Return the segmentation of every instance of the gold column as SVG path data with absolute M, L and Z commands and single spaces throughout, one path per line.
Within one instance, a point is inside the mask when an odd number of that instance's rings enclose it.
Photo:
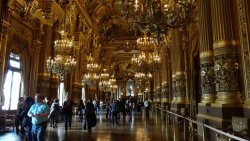
M 3 31 L 4 32 L 0 33 L 0 91 L 1 89 L 0 94 L 0 108 L 3 103 L 4 102 L 2 98 L 3 97 L 3 93 L 4 79 L 4 72 L 6 65 L 5 67 L 6 61 L 6 55 L 7 43 L 8 39 L 9 31 L 10 24 L 7 24 L 5 21 L 3 24 Z
M 80 40 L 82 36 L 82 33 L 80 32 L 75 32 L 74 36 L 75 36 L 74 46 L 75 50 L 75 54 L 74 55 L 76 59 L 77 63 L 75 70 L 72 72 L 73 76 L 72 77 L 72 93 L 71 98 L 75 103 L 79 103 L 79 100 L 83 98 L 81 98 L 81 94 L 82 84 L 81 86 L 82 78 L 80 72 L 80 71 L 83 66 L 82 62 L 83 62 L 81 57 L 82 51 L 81 47 L 82 45 L 82 41 Z
M 181 31 L 180 33 L 179 29 L 174 29 L 172 33 L 173 40 L 172 44 L 173 42 L 171 53 L 174 55 L 171 55 L 172 65 L 172 82 L 173 92 L 172 90 L 173 96 L 173 101 L 171 102 L 175 102 L 177 104 L 183 104 L 185 103 L 186 95 L 186 81 L 184 57 L 184 51 L 182 45 L 183 45 L 182 42 L 181 37 L 182 39 Z
M 29 90 L 30 88 L 28 95 L 32 96 L 36 96 L 35 95 L 37 89 L 38 75 L 39 65 L 39 61 L 40 55 L 39 57 L 41 46 L 41 41 L 39 40 L 34 40 L 33 43 L 32 53 L 33 55 L 31 61 L 31 66 L 32 70 L 31 68 L 29 76 L 30 75 L 31 77 L 29 83 Z
M 157 72 L 153 72 L 153 78 L 154 76 L 153 83 L 154 81 L 153 86 L 153 100 L 155 104 L 158 102 L 159 102 L 158 99 L 157 87 L 158 83 L 159 76 Z
M 232 0 L 211 0 L 211 7 L 213 8 L 212 13 L 212 17 L 213 39 L 213 43 L 214 55 L 215 65 L 214 67 L 216 79 L 215 77 L 217 97 L 215 103 L 222 104 L 232 104 L 241 103 L 241 101 L 238 94 L 239 88 L 238 84 L 239 78 L 238 66 L 236 48 L 237 44 L 234 38 L 232 19 L 232 11 L 231 6 Z
M 213 55 L 212 36 L 212 29 L 210 25 L 211 25 L 210 5 L 210 0 L 200 0 L 199 5 L 199 25 L 200 45 L 200 57 L 201 65 L 200 63 L 201 69 L 201 76 L 200 74 L 201 80 L 201 95 L 202 93 L 201 99 L 201 103 L 213 103 L 215 100 L 215 87 L 214 78 L 215 80 L 214 73 L 214 66 Z
M 162 50 L 162 73 L 161 71 L 162 76 L 162 80 L 161 87 L 162 87 L 161 92 L 161 98 L 162 104 L 166 105 L 166 104 L 168 101 L 168 94 L 167 96 L 168 92 L 167 94 L 168 90 L 168 69 L 167 64 L 168 66 L 167 62 L 168 63 L 166 50 L 168 49 L 164 48 Z
M 176 99 L 176 76 L 174 75 L 172 75 L 172 101 L 170 102 L 175 103 Z
M 52 56 L 53 48 L 53 38 L 56 34 L 56 31 L 52 31 L 52 27 L 48 25 L 47 25 L 45 26 L 44 27 L 44 36 L 42 36 L 42 41 L 43 45 L 40 51 L 39 58 L 38 74 L 38 78 L 37 83 L 38 81 L 37 88 L 36 88 L 39 93 L 49 97 L 52 99 L 56 98 L 57 96 L 57 92 L 58 84 L 59 80 L 57 76 L 52 74 L 48 72 L 46 64 L 46 60 L 50 57 L 48 56 Z
M 80 99 L 83 99 L 81 98 L 82 84 L 80 83 L 73 83 L 72 86 L 72 93 L 71 97 L 74 103 L 79 103 Z

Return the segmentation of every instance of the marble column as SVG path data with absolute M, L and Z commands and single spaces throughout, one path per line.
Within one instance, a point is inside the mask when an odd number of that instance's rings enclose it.
M 237 49 L 237 43 L 234 37 L 233 29 L 232 6 L 232 0 L 211 0 L 211 7 L 214 10 L 211 10 L 212 16 L 213 41 L 214 57 L 215 64 L 214 69 L 215 73 L 216 93 L 216 97 L 215 103 L 222 104 L 238 104 L 242 103 L 239 93 L 239 76 L 236 47 Z
M 214 70 L 213 52 L 212 39 L 212 32 L 211 21 L 210 8 L 211 8 L 210 4 L 210 0 L 200 0 L 199 5 L 199 25 L 200 49 L 201 73 L 200 77 L 201 77 L 201 103 L 213 103 L 215 100 L 215 86 L 214 79 L 215 81 Z

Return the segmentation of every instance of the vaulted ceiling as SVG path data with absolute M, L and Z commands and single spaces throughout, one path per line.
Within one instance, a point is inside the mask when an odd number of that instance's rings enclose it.
M 136 47 L 136 40 L 138 35 L 136 36 L 136 32 L 128 25 L 127 21 L 123 19 L 121 11 L 120 12 L 121 6 L 121 0 L 83 0 L 82 3 L 84 3 L 84 7 L 86 10 L 93 23 L 93 27 L 98 31 L 99 41 L 101 45 L 101 49 L 99 59 L 99 61 L 107 65 L 115 64 L 115 70 L 119 69 L 123 69 L 123 71 L 128 71 L 130 65 L 130 61 L 133 55 L 139 53 Z

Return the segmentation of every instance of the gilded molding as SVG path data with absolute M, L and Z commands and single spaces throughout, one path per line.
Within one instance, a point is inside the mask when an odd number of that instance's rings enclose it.
M 237 46 L 237 42 L 234 40 L 217 40 L 219 41 L 215 41 L 213 44 L 214 49 L 218 48 L 229 47 L 236 47 Z
M 243 102 L 241 99 L 241 94 L 237 92 L 217 92 L 217 96 L 216 94 L 217 99 L 215 101 L 216 104 L 242 104 Z
M 50 13 L 51 14 L 60 20 L 63 21 L 64 19 L 65 14 L 63 10 L 60 6 L 60 5 L 57 4 L 56 1 L 52 0 L 43 0 L 42 2 L 42 6 L 41 6 L 43 11 L 46 13 Z
M 206 52 L 201 52 L 200 55 L 201 60 L 203 58 L 209 58 L 213 57 L 213 51 L 204 51 Z

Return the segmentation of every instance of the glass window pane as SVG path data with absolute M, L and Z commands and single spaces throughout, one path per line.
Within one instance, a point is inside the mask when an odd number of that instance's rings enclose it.
M 10 58 L 14 58 L 18 60 L 20 60 L 20 56 L 16 54 L 11 53 L 10 56 Z
M 14 61 L 15 60 L 10 60 L 10 66 L 17 68 L 20 68 L 20 62 Z
M 9 108 L 10 97 L 11 85 L 12 75 L 12 71 L 8 71 L 7 74 L 6 79 L 4 85 L 4 91 L 3 89 L 4 95 L 4 104 L 2 108 L 4 110 L 8 110 Z
M 17 108 L 18 101 L 20 94 L 21 75 L 20 72 L 14 72 L 13 75 L 13 82 L 12 86 L 11 99 L 11 105 L 10 110 L 16 110 Z

